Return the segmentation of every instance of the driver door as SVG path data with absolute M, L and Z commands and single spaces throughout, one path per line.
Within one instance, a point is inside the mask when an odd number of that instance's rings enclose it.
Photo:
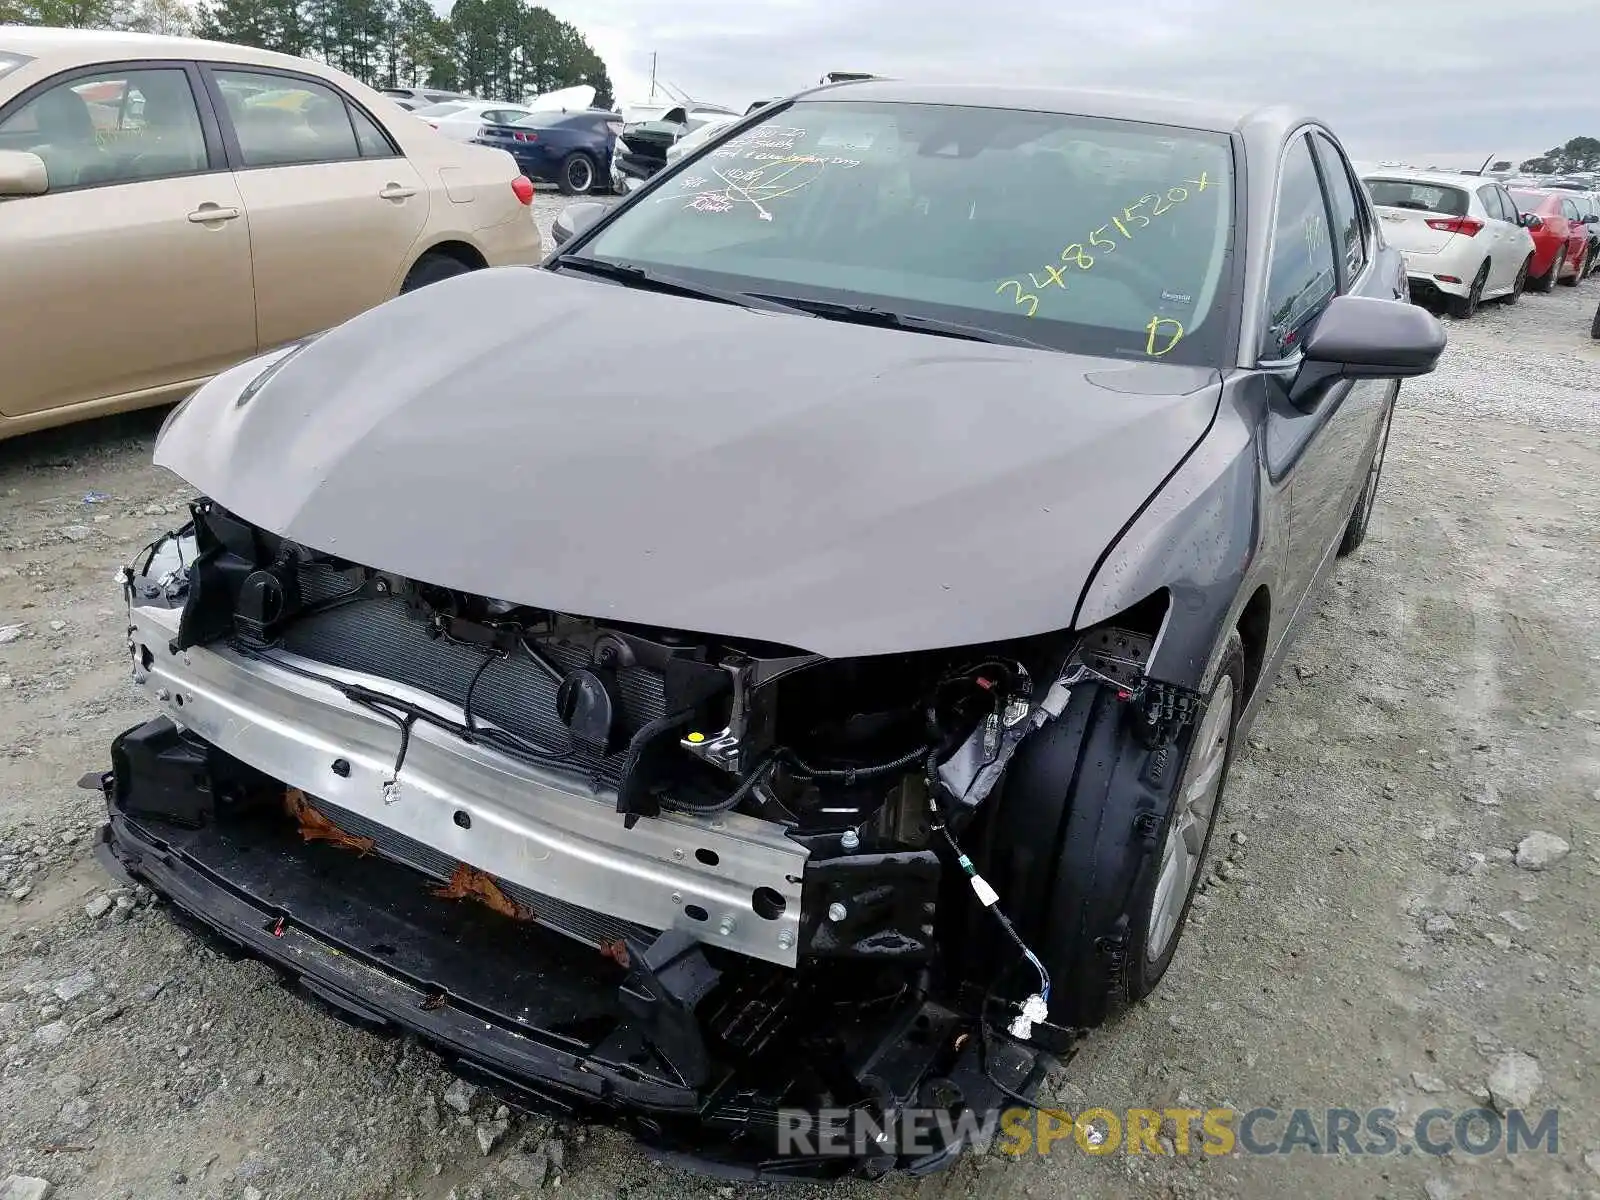
M 1264 364 L 1283 362 L 1286 370 L 1268 381 L 1271 395 L 1265 442 L 1270 475 L 1289 488 L 1288 550 L 1283 584 L 1296 607 L 1311 589 L 1341 538 L 1361 486 L 1392 385 L 1387 381 L 1340 381 L 1329 387 L 1309 412 L 1289 403 L 1287 387 L 1307 333 L 1335 294 L 1352 293 L 1395 299 L 1395 288 L 1379 277 L 1371 219 L 1340 149 L 1322 132 L 1310 129 L 1292 139 L 1283 157 L 1265 311 L 1270 325 L 1262 351 Z

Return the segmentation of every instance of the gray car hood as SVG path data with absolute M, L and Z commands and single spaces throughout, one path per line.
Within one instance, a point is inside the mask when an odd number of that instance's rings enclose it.
M 1221 392 L 1216 371 L 1005 347 L 723 305 L 522 267 L 478 272 L 411 293 L 344 324 L 291 357 L 246 404 L 235 401 L 264 363 L 245 364 L 203 386 L 162 432 L 154 460 L 244 519 L 301 544 L 369 566 L 470 593 L 587 616 L 771 641 L 835 657 L 971 644 L 1065 628 L 1100 554 L 1209 427 Z

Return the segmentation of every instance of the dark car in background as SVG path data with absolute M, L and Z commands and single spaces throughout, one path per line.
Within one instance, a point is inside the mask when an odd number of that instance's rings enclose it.
M 511 124 L 486 124 L 472 140 L 477 144 L 509 151 L 524 174 L 532 180 L 556 183 L 564 194 L 583 195 L 602 188 L 609 177 L 614 145 L 623 125 L 618 113 L 600 109 L 536 112 Z

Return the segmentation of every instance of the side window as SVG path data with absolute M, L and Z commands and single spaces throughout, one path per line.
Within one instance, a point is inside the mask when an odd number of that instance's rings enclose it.
M 219 68 L 213 74 L 232 123 L 245 167 L 258 167 L 347 160 L 362 157 L 345 99 L 329 86 L 302 78 Z
M 187 73 L 177 68 L 114 71 L 75 78 L 43 92 L 0 123 L 0 149 L 31 151 L 46 162 L 50 191 L 131 182 L 193 173 L 208 169 L 208 157 L 198 111 Z
M 353 105 L 349 105 L 349 118 L 354 128 L 361 157 L 370 158 L 395 157 L 397 152 L 387 136 L 371 117 Z
M 1520 224 L 1520 217 L 1515 204 L 1506 190 L 1500 186 L 1492 189 L 1495 194 L 1499 207 L 1502 219 L 1514 224 Z
M 1490 186 L 1486 185 L 1477 189 L 1477 194 L 1489 218 L 1497 220 L 1505 219 L 1500 207 L 1500 201 L 1497 190 Z
M 1337 253 L 1343 267 L 1343 279 L 1346 285 L 1359 274 L 1366 264 L 1365 233 L 1360 215 L 1361 208 L 1349 171 L 1342 154 L 1331 140 L 1322 134 L 1313 134 L 1312 139 L 1321 168 L 1333 219 L 1332 233 Z
M 1285 154 L 1278 187 L 1277 208 L 1268 273 L 1262 356 L 1269 359 L 1287 357 L 1298 350 L 1305 328 L 1320 312 L 1338 288 L 1335 261 L 1322 190 L 1307 139 L 1300 135 L 1290 145 Z

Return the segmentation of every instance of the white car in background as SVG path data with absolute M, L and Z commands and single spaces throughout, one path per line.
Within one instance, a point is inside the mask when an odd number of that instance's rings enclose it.
M 720 115 L 708 119 L 697 128 L 683 136 L 666 149 L 666 165 L 670 166 L 686 154 L 696 151 L 742 117 Z
M 533 110 L 527 106 L 495 101 L 488 101 L 463 98 L 446 101 L 416 110 L 412 113 L 453 141 L 470 142 L 484 124 L 511 124 L 531 114 Z
M 1434 293 L 1443 299 L 1450 315 L 1459 319 L 1471 318 L 1481 301 L 1499 298 L 1514 304 L 1525 287 L 1535 250 L 1533 239 L 1507 189 L 1495 180 L 1449 173 L 1390 169 L 1364 175 L 1364 182 L 1378 214 L 1385 240 L 1403 254 L 1414 299 Z

